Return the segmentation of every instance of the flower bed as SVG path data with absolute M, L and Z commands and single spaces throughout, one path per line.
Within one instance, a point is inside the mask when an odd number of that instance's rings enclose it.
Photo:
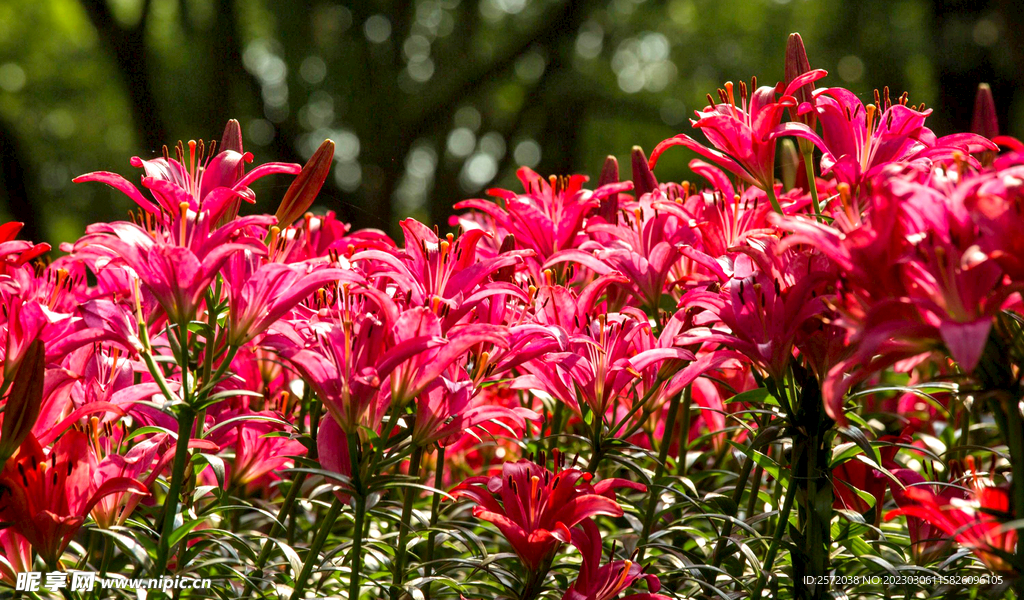
M 176 597 L 500 598 L 586 600 L 731 597 L 825 598 L 829 592 L 906 598 L 975 588 L 993 597 L 1023 592 L 1016 529 L 1024 512 L 1024 432 L 1021 409 L 1024 356 L 1024 143 L 998 135 L 991 95 L 980 89 L 973 132 L 938 137 L 924 124 L 931 111 L 883 90 L 866 106 L 855 92 L 826 86 L 826 72 L 812 70 L 797 35 L 790 40 L 785 81 L 773 87 L 727 83 L 693 122 L 710 144 L 681 133 L 645 153 L 634 147 L 628 181 L 610 157 L 593 187 L 581 175 L 548 177 L 520 168 L 521 189 L 458 202 L 449 233 L 406 219 L 400 244 L 378 230 L 352 231 L 331 214 L 309 215 L 334 156 L 328 140 L 305 166 L 271 163 L 249 169 L 238 125 L 231 121 L 219 143 L 190 142 L 133 165 L 143 169 L 142 190 L 118 175 L 99 171 L 75 179 L 112 185 L 136 204 L 130 222 L 96 223 L 55 257 L 47 245 L 18 241 L 16 222 L 0 227 L 3 364 L 0 451 L 0 588 L 80 598 L 157 586 Z M 295 174 L 275 215 L 244 215 L 253 180 Z M 695 150 L 697 182 L 659 183 L 652 168 L 675 145 Z

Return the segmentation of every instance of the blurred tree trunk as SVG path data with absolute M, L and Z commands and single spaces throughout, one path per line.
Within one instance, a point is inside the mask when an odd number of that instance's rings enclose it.
M 147 150 L 155 152 L 168 142 L 165 124 L 155 93 L 149 56 L 145 41 L 145 32 L 151 0 L 144 0 L 140 18 L 135 25 L 128 27 L 121 26 L 113 16 L 105 0 L 80 0 L 99 37 L 113 56 L 126 86 L 139 139 Z
M 12 125 L 0 118 L 0 196 L 6 203 L 7 208 L 12 218 L 24 224 L 18 238 L 36 241 L 45 239 L 44 232 L 45 226 L 42 215 L 43 211 L 40 203 L 34 202 L 27 182 L 36 180 L 28 158 L 24 153 Z

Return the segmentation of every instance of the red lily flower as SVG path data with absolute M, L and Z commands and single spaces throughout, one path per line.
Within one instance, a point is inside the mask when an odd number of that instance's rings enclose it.
M 55 567 L 59 558 L 92 509 L 102 498 L 111 494 L 129 492 L 144 495 L 148 494 L 147 488 L 136 480 L 125 477 L 113 477 L 104 481 L 98 488 L 93 489 L 87 461 L 81 459 L 90 451 L 85 435 L 73 430 L 65 434 L 47 454 L 33 437 L 29 437 L 22 445 L 18 455 L 8 461 L 0 475 L 0 520 L 12 523 L 12 529 L 24 537 L 51 568 Z
M 33 564 L 31 546 L 25 538 L 10 528 L 0 530 L 0 581 L 12 587 L 16 584 L 17 574 L 33 571 Z
M 581 526 L 572 530 L 572 544 L 580 550 L 583 559 L 578 577 L 563 596 L 561 600 L 614 600 L 638 580 L 645 580 L 649 591 L 645 593 L 634 593 L 626 596 L 621 600 L 668 600 L 667 596 L 655 593 L 660 589 L 660 580 L 653 574 L 644 574 L 640 565 L 630 560 L 619 560 L 601 565 L 603 548 L 599 530 L 592 521 L 582 521 Z
M 973 470 L 973 457 L 968 457 L 969 481 L 970 487 L 964 498 L 945 498 L 934 493 L 926 487 L 909 487 L 904 491 L 907 504 L 886 514 L 885 519 L 890 520 L 902 515 L 923 519 L 974 552 L 979 559 L 991 570 L 1004 573 L 1013 572 L 1013 568 L 1003 557 L 1014 553 L 1017 543 L 1017 533 L 1015 529 L 1005 527 L 1006 523 L 1013 520 L 1010 504 L 1009 490 L 1004 487 L 995 487 L 990 479 L 981 477 Z
M 590 485 L 591 475 L 573 467 L 566 469 L 557 466 L 555 473 L 524 458 L 514 463 L 505 462 L 501 476 L 469 478 L 451 492 L 457 498 L 467 498 L 475 502 L 474 515 L 493 524 L 499 528 L 529 571 L 536 572 L 545 569 L 563 543 L 571 542 L 570 529 L 586 520 L 599 515 L 618 517 L 624 513 L 615 500 L 614 488 L 626 487 L 646 492 L 646 487 L 641 484 L 619 479 L 609 479 Z

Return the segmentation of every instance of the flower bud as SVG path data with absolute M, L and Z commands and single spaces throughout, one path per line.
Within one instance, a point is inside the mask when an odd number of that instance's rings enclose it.
M 598 187 L 619 182 L 619 166 L 615 156 L 609 155 L 604 162 L 598 182 Z M 602 199 L 597 214 L 608 223 L 615 223 L 616 215 L 618 208 L 618 194 L 611 194 Z
M 3 413 L 3 422 L 0 428 L 0 463 L 4 462 L 19 448 L 34 426 L 39 415 L 41 406 L 44 381 L 45 349 L 42 340 L 36 339 L 29 345 L 15 374 Z
M 312 204 L 322 187 L 333 161 L 335 146 L 334 142 L 328 139 L 324 141 L 302 169 L 287 191 L 275 215 L 280 226 L 287 227 L 304 214 Z
M 779 150 L 781 155 L 780 160 L 781 176 L 785 190 L 791 190 L 797 186 L 797 178 L 799 167 L 801 163 L 797 148 L 792 138 L 785 138 L 781 140 Z
M 639 199 L 644 195 L 658 189 L 658 184 L 656 179 L 650 168 L 645 154 L 641 147 L 633 146 L 631 153 L 633 181 L 636 198 Z
M 234 151 L 243 155 L 242 135 L 239 122 L 234 119 L 230 119 L 227 123 L 221 139 L 220 148 L 221 152 L 228 150 Z
M 786 50 L 785 69 L 785 81 L 787 85 L 801 75 L 811 70 L 803 41 L 799 33 L 792 33 L 789 37 Z M 795 90 L 793 95 L 797 101 L 797 105 L 789 108 L 791 119 L 805 124 L 812 128 L 816 126 L 816 114 L 810 110 L 803 115 L 798 115 L 798 109 L 801 104 L 812 102 L 813 83 L 809 83 Z
M 493 277 L 494 281 L 504 281 L 509 283 L 513 283 L 516 269 L 515 265 L 510 265 L 496 270 Z M 509 234 L 504 237 L 499 250 L 499 254 L 504 254 L 515 250 L 516 246 L 515 235 Z
M 986 83 L 980 83 L 978 87 L 975 102 L 971 128 L 971 132 L 984 136 L 990 139 L 999 136 L 999 129 L 995 103 L 990 86 Z

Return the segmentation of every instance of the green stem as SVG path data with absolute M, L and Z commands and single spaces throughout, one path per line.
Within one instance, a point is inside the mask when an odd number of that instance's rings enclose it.
M 282 522 L 289 517 L 291 513 L 307 475 L 307 472 L 298 472 L 278 513 L 277 518 L 268 534 L 268 538 L 276 538 L 283 530 Z M 247 581 L 247 590 L 252 591 L 254 587 L 252 582 L 262 577 L 264 568 L 276 545 L 268 541 L 263 547 L 257 559 L 253 575 Z
M 761 574 L 756 581 L 755 587 L 750 596 L 752 598 L 760 598 L 766 579 L 768 573 L 772 573 L 775 558 L 781 543 L 782 537 L 789 522 L 789 517 L 795 497 L 795 487 L 794 482 L 791 478 L 790 484 L 779 518 L 773 538 L 767 553 L 761 570 Z
M 689 447 L 689 434 L 691 419 L 692 391 L 692 385 L 685 388 L 683 397 L 682 412 L 681 433 L 679 439 L 679 444 L 677 470 L 679 476 L 685 476 L 687 469 L 687 458 Z M 672 431 L 667 433 L 672 436 Z
M 749 496 L 746 511 L 746 518 L 749 518 L 755 514 L 756 514 L 757 505 L 757 501 L 759 497 L 759 493 L 763 476 L 763 468 L 759 465 L 757 465 L 754 470 L 754 477 Z
M 1012 480 L 1011 485 L 1014 519 L 1024 518 L 1024 439 L 1022 439 L 1022 432 L 1024 428 L 1020 411 L 1019 400 L 1016 394 L 1010 392 L 1006 401 L 1007 425 L 1006 437 L 1008 449 L 1011 459 L 1011 472 Z M 1018 542 L 1016 556 L 1019 569 L 1024 563 L 1024 544 Z M 1024 577 L 1019 577 L 1015 583 L 1015 589 L 1019 598 L 1024 597 Z
M 554 449 L 558 447 L 558 438 L 556 432 L 561 431 L 560 426 L 564 409 L 564 403 L 560 400 L 556 400 L 556 402 L 551 421 L 549 447 L 548 446 L 549 453 Z
M 172 473 L 163 512 L 162 524 L 155 565 L 154 575 L 162 575 L 166 570 L 169 554 L 169 540 L 174 528 L 174 519 L 177 513 L 181 488 L 186 468 L 189 461 L 188 445 L 191 438 L 195 415 L 193 409 L 185 404 L 178 416 L 178 435 L 172 467 Z
M 315 564 L 319 557 L 320 551 L 330 533 L 344 503 L 339 498 L 335 498 L 330 507 L 309 549 L 301 570 L 295 582 L 295 587 L 289 599 L 296 600 L 302 597 Z M 361 514 L 356 517 L 361 519 Z
M 970 427 L 970 410 L 969 412 L 961 397 L 959 403 L 962 409 L 960 413 L 962 422 L 961 435 L 959 441 L 960 450 L 959 454 L 965 457 L 968 451 L 966 447 L 969 445 Z
M 808 181 L 815 217 L 820 222 L 824 221 L 819 202 L 819 198 L 814 170 L 813 159 L 813 148 L 808 148 L 803 153 L 803 158 L 807 175 Z
M 103 548 L 103 553 L 100 564 L 99 578 L 105 578 L 113 552 L 112 542 L 109 536 L 104 535 Z M 89 598 L 98 598 L 100 593 L 100 586 L 95 586 Z
M 397 600 L 401 594 L 407 555 L 406 545 L 408 541 L 413 501 L 417 493 L 417 488 L 410 488 L 405 490 L 404 500 L 401 518 L 392 587 L 390 592 L 392 600 Z M 411 455 L 409 469 L 409 475 L 418 482 L 421 459 L 424 451 L 423 446 L 416 446 Z
M 352 558 L 351 563 L 351 571 L 348 600 L 358 600 L 360 592 L 360 578 L 361 556 L 363 537 L 363 526 L 365 515 L 365 499 L 361 496 L 355 496 L 355 519 L 353 537 L 353 543 L 351 553 Z
M 783 213 L 781 206 L 775 194 L 774 185 L 768 185 L 765 190 L 772 207 L 775 212 L 781 214 Z
M 665 425 L 665 434 L 661 444 L 656 472 L 651 484 L 641 536 L 637 546 L 638 552 L 636 562 L 642 562 L 650 534 L 654 523 L 658 497 L 659 497 L 658 489 L 665 474 L 669 446 L 674 432 L 676 419 L 682 394 L 676 394 L 671 399 Z
M 425 595 L 426 599 L 429 600 L 430 596 L 431 583 L 429 580 L 432 570 L 432 563 L 434 556 L 436 533 L 435 528 L 439 519 L 439 512 L 441 497 L 442 496 L 435 491 L 432 498 L 431 513 L 429 524 L 430 530 L 428 537 L 424 560 L 425 576 L 428 580 L 426 584 Z M 445 453 L 445 446 L 439 446 L 437 451 L 434 484 L 435 490 L 440 490 L 443 484 L 443 468 Z
M 740 473 L 740 477 L 735 486 L 733 492 L 732 499 L 733 513 L 737 510 L 743 494 L 746 488 L 746 483 L 749 478 L 754 462 L 749 456 L 744 461 L 744 465 Z M 723 525 L 723 529 L 719 535 L 712 557 L 711 566 L 717 568 L 724 557 L 725 546 L 732 531 L 733 524 L 731 520 L 726 520 Z M 707 574 L 715 576 L 715 569 L 710 569 Z M 735 518 L 737 514 L 727 515 Z

